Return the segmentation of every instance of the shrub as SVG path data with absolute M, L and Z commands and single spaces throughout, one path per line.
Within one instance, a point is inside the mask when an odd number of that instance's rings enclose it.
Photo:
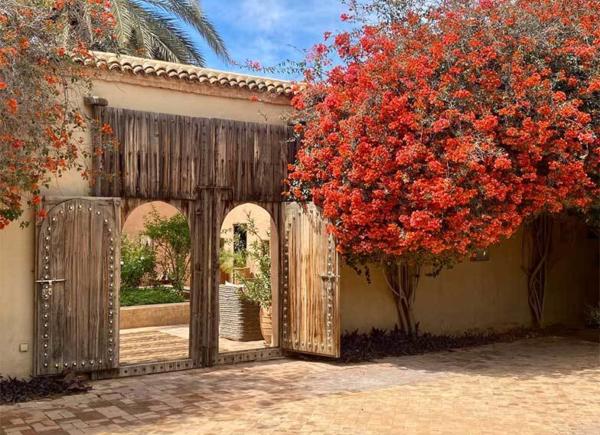
M 164 287 L 154 287 L 150 288 L 121 288 L 120 301 L 121 306 L 132 306 L 145 305 L 164 304 L 185 302 L 185 299 L 181 293 L 175 289 Z
M 466 332 L 460 335 L 452 336 L 424 334 L 416 335 L 409 335 L 397 328 L 389 331 L 374 328 L 370 333 L 347 332 L 341 336 L 341 361 L 348 363 L 364 362 L 387 357 L 394 357 L 444 351 L 453 349 L 477 346 L 500 342 L 510 342 L 521 338 L 532 337 L 538 333 L 524 329 L 516 329 L 500 333 L 490 332 Z
M 59 376 L 40 376 L 31 378 L 27 380 L 23 380 L 11 377 L 7 378 L 0 377 L 0 405 L 17 403 L 60 395 L 67 395 L 81 393 L 91 390 L 91 386 L 86 383 L 81 377 L 76 376 L 74 372 L 69 372 Z
M 312 200 L 323 212 L 340 252 L 366 263 L 391 257 L 444 267 L 514 235 L 522 224 L 544 213 L 559 213 L 569 210 L 587 211 L 600 195 L 600 47 L 597 30 L 600 26 L 600 3 L 596 0 L 453 0 L 415 1 L 366 0 L 349 2 L 358 7 L 359 29 L 325 36 L 325 42 L 314 47 L 303 65 L 306 81 L 293 98 L 295 129 L 301 142 L 289 176 L 291 198 L 302 203 Z M 391 12 L 380 17 L 368 6 L 379 6 Z
M 267 233 L 266 238 L 262 238 L 255 221 L 248 212 L 246 225 L 247 233 L 253 237 L 253 240 L 246 249 L 245 254 L 245 261 L 253 264 L 256 268 L 251 278 L 240 276 L 239 278 L 244 287 L 242 291 L 242 297 L 261 306 L 262 308 L 266 309 L 270 308 L 272 303 L 271 280 L 270 233 Z
M 96 125 L 79 106 L 77 95 L 87 93 L 91 83 L 91 75 L 75 64 L 74 55 L 82 60 L 92 59 L 88 49 L 103 45 L 112 50 L 112 34 L 114 19 L 110 11 L 110 3 L 96 0 L 43 1 L 39 0 L 1 0 L 0 5 L 0 230 L 11 222 L 21 218 L 27 205 L 36 209 L 40 217 L 46 217 L 46 210 L 41 208 L 41 192 L 55 176 L 60 176 L 67 170 L 77 170 L 87 177 L 89 168 L 84 163 L 91 153 L 78 142 L 82 134 Z M 102 126 L 105 133 L 110 126 Z M 101 152 L 103 144 L 96 151 Z M 29 222 L 25 217 L 24 225 Z
M 152 240 L 156 257 L 157 263 L 166 274 L 169 281 L 177 290 L 182 290 L 190 272 L 191 250 L 191 241 L 189 228 L 187 219 L 183 214 L 178 213 L 169 218 L 163 217 L 153 208 L 145 222 L 145 230 L 143 234 Z
M 219 259 L 220 269 L 224 272 L 231 276 L 232 276 L 236 268 L 241 268 L 246 267 L 246 253 L 230 251 L 222 248 L 219 254 Z
M 131 288 L 138 287 L 144 278 L 154 279 L 155 259 L 155 254 L 151 247 L 145 245 L 139 240 L 130 240 L 127 236 L 123 236 L 121 244 L 121 288 Z

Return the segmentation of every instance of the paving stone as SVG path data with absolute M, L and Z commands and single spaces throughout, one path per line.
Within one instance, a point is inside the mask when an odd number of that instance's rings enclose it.
M 3 425 L 0 433 L 83 433 L 270 434 L 439 434 L 563 434 L 600 434 L 600 350 L 598 344 L 568 338 L 544 337 L 456 351 L 388 359 L 365 364 L 345 365 L 333 363 L 290 360 L 197 370 L 94 382 L 92 391 L 81 395 L 0 407 Z

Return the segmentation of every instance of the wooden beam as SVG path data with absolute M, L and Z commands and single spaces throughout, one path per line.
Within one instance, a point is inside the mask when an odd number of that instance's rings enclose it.
M 104 98 L 96 96 L 88 96 L 84 97 L 84 104 L 90 106 L 100 106 L 104 107 L 108 106 L 108 100 Z

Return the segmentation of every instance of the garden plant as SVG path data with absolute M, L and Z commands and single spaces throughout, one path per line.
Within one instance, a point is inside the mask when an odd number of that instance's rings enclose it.
M 89 76 L 77 61 L 91 58 L 90 50 L 101 44 L 106 47 L 112 47 L 112 34 L 114 19 L 109 8 L 111 3 L 92 0 L 3 0 L 0 4 L 0 229 L 21 218 L 26 208 L 32 206 L 41 217 L 47 212 L 40 208 L 42 188 L 49 185 L 53 177 L 71 170 L 79 171 L 84 178 L 89 176 L 86 160 L 92 155 L 82 147 L 84 130 L 95 126 L 75 101 L 90 85 Z M 87 11 L 88 20 L 81 20 L 82 10 Z M 28 216 L 21 221 L 25 224 L 30 220 Z
M 380 262 L 386 268 L 386 277 L 397 302 L 400 325 L 408 332 L 413 332 L 412 304 L 417 281 L 425 264 L 432 273 L 514 235 L 523 224 L 531 224 L 535 251 L 527 268 L 530 294 L 529 299 L 535 322 L 542 323 L 545 269 L 550 231 L 546 216 L 569 212 L 586 215 L 599 197 L 600 134 L 600 3 L 594 0 L 450 0 L 441 2 L 377 1 L 350 3 L 351 13 L 341 18 L 355 24 L 353 31 L 325 35 L 325 42 L 314 47 L 304 68 L 306 81 L 294 98 L 296 132 L 301 138 L 301 147 L 289 178 L 290 199 L 316 202 L 330 222 L 329 230 L 336 238 L 340 252 L 354 265 Z

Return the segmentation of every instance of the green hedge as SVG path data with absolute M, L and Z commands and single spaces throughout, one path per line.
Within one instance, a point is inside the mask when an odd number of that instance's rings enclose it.
M 181 293 L 173 289 L 165 287 L 155 287 L 151 288 L 121 288 L 120 299 L 121 306 L 132 306 L 143 305 L 164 304 L 185 302 L 185 299 Z

